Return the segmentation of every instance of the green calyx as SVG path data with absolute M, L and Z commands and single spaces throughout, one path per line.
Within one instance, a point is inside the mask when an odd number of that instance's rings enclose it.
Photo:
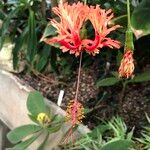
M 127 29 L 126 34 L 125 46 L 124 50 L 125 52 L 129 50 L 132 51 L 134 50 L 133 37 L 133 33 L 131 29 Z
M 87 37 L 87 30 L 85 26 L 85 24 L 80 31 L 80 38 L 82 39 L 86 39 Z
M 129 50 L 132 51 L 134 50 L 133 37 L 133 33 L 131 29 L 131 24 L 130 20 L 131 22 L 130 13 L 130 0 L 127 0 L 127 12 L 128 22 L 128 26 L 126 31 L 125 40 L 125 45 L 124 52 L 129 51 Z

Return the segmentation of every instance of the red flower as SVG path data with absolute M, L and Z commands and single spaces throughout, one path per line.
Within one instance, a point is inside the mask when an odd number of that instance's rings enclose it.
M 64 53 L 68 51 L 71 53 L 69 54 L 75 54 L 77 57 L 80 53 L 80 52 L 85 50 L 88 53 L 94 55 L 98 53 L 102 47 L 107 46 L 111 48 L 119 48 L 120 46 L 120 42 L 119 42 L 110 38 L 106 37 L 109 33 L 115 30 L 121 26 L 117 25 L 116 25 L 112 27 L 108 28 L 108 22 L 112 19 L 113 15 L 111 11 L 111 10 L 106 11 L 105 9 L 101 9 L 98 4 L 96 7 L 92 6 L 87 6 L 80 2 L 76 3 L 78 4 L 68 5 L 67 3 L 63 4 L 61 4 L 57 7 L 53 8 L 53 12 L 58 16 L 59 16 L 60 20 L 59 23 L 56 19 L 52 19 L 50 22 L 52 26 L 56 28 L 56 33 L 57 31 L 58 35 L 52 38 L 45 39 L 45 42 L 49 44 L 58 43 L 62 46 L 60 47 Z M 95 36 L 94 40 L 90 39 L 81 39 L 84 38 L 80 36 L 83 25 L 86 20 L 90 20 L 92 24 L 95 31 Z
M 129 50 L 127 51 L 126 51 L 124 55 L 122 61 L 121 59 L 121 63 L 119 69 L 119 77 L 126 78 L 132 77 L 133 75 L 134 69 L 134 65 L 133 52 Z
M 88 17 L 92 24 L 94 28 L 95 32 L 95 38 L 96 39 L 92 40 L 87 39 L 83 40 L 83 45 L 85 46 L 85 50 L 90 54 L 96 55 L 95 54 L 99 53 L 100 49 L 105 46 L 107 46 L 111 48 L 120 48 L 120 42 L 116 40 L 113 40 L 110 38 L 105 37 L 111 32 L 115 30 L 121 26 L 117 25 L 116 25 L 112 27 L 108 28 L 108 22 L 113 18 L 113 14 L 112 14 L 111 10 L 106 11 L 105 9 L 101 9 L 97 4 L 96 7 L 91 6 L 90 8 L 90 12 Z
M 81 45 L 80 30 L 83 25 L 84 20 L 85 21 L 88 14 L 88 6 L 84 5 L 83 4 L 83 3 L 78 2 L 77 4 L 69 5 L 66 2 L 65 4 L 61 4 L 57 7 L 53 8 L 53 12 L 57 15 L 59 16 L 60 20 L 60 22 L 59 22 L 54 19 L 53 19 L 50 21 L 51 25 L 57 29 L 58 36 L 48 39 L 45 40 L 47 44 L 58 43 L 62 46 L 59 48 L 61 48 L 63 52 L 70 51 L 70 54 L 75 54 L 77 57 L 80 53 L 81 49 Z

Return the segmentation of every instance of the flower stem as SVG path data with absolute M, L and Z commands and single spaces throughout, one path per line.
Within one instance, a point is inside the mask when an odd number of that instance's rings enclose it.
M 127 0 L 127 10 L 128 22 L 128 29 L 132 28 L 131 27 L 131 23 L 130 12 L 130 0 Z
M 123 108 L 122 107 L 124 97 L 127 83 L 129 83 L 127 81 L 123 81 L 122 86 L 123 86 L 122 89 L 120 96 L 119 105 L 119 109 Z
M 130 0 L 127 0 L 127 13 L 128 23 L 126 33 L 125 50 L 124 48 L 125 52 L 129 50 L 131 51 L 132 50 L 133 51 L 134 50 L 133 37 L 133 33 L 131 29 L 131 24 L 130 9 Z
M 79 68 L 78 73 L 77 84 L 75 97 L 75 101 L 79 100 L 78 99 L 79 87 L 80 83 L 81 69 L 82 55 L 82 51 L 80 55 Z
M 84 5 L 88 4 L 87 3 L 87 0 L 84 0 Z

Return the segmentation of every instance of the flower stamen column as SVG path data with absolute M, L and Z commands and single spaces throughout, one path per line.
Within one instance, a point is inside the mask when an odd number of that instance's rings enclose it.
M 70 103 L 68 104 L 66 112 L 67 112 L 67 116 L 66 117 L 68 123 L 69 121 L 72 125 L 72 127 L 75 127 L 75 125 L 81 123 L 83 118 L 84 118 L 84 109 L 82 105 L 78 100 L 79 87 L 80 83 L 81 69 L 82 56 L 82 52 L 81 51 L 80 58 L 79 66 L 78 75 L 76 88 L 75 99 L 70 101 Z

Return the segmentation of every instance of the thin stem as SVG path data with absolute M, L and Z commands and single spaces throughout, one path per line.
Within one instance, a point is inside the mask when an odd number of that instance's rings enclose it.
M 85 6 L 87 4 L 87 0 L 82 0 L 82 1 L 84 4 Z
M 82 55 L 82 51 L 80 55 L 79 67 L 78 74 L 77 83 L 76 92 L 75 99 L 77 102 L 78 98 L 79 88 L 80 83 L 81 69 Z
M 130 14 L 130 0 L 127 0 L 127 10 L 128 22 L 128 29 L 131 28 L 131 24 L 130 19 L 131 21 Z
M 121 83 L 123 84 L 122 90 L 120 95 L 119 108 L 119 109 L 122 108 L 122 105 L 125 93 L 126 87 L 126 86 L 128 82 L 124 81 L 126 82 Z

